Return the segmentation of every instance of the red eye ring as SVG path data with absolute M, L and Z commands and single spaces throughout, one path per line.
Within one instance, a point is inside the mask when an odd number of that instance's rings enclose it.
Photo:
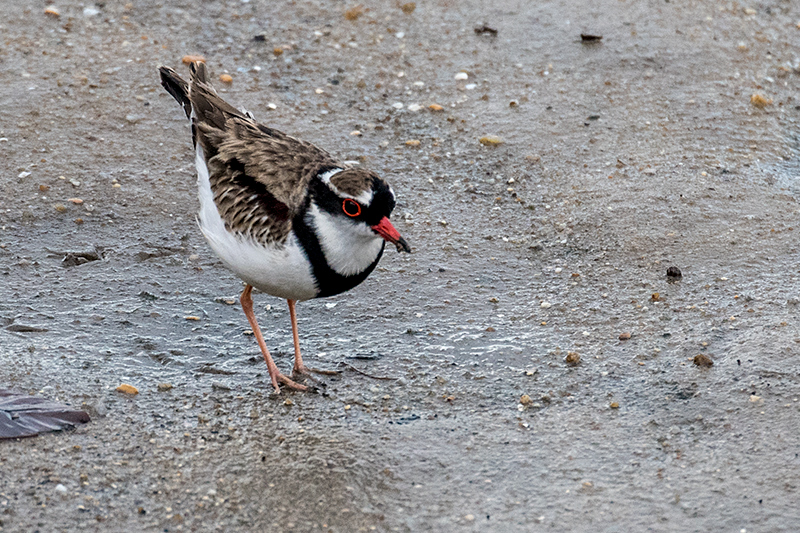
M 361 213 L 361 207 L 359 203 L 354 200 L 348 198 L 343 201 L 342 207 L 343 211 L 346 215 L 352 217 L 358 217 Z

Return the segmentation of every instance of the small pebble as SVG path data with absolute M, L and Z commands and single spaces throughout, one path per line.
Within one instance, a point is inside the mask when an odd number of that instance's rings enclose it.
M 403 4 L 400 6 L 402 11 L 406 14 L 410 14 L 414 12 L 416 8 L 416 3 L 414 2 L 410 2 Z
M 572 366 L 576 366 L 580 363 L 581 359 L 579 354 L 576 352 L 568 352 L 567 356 L 565 357 L 565 361 L 568 365 Z
M 613 402 L 611 402 L 609 406 L 612 409 L 618 409 L 619 407 L 619 403 L 615 401 Z
M 629 340 L 631 337 L 631 333 L 629 332 L 624 332 L 619 334 L 619 340 Z
M 404 143 L 408 146 L 417 147 L 421 144 L 419 140 L 409 140 Z
M 408 106 L 408 110 L 412 112 L 416 112 L 422 109 L 422 106 L 418 104 L 411 104 Z
M 188 316 L 183 317 L 187 320 L 197 321 L 201 320 L 200 317 L 192 315 Z
M 523 405 L 523 406 L 527 406 L 532 405 L 533 401 L 529 395 L 525 394 L 523 394 L 520 398 L 519 403 Z
M 45 14 L 52 17 L 56 18 L 60 18 L 60 13 L 57 8 L 53 6 L 48 6 L 44 11 Z
M 82 199 L 78 198 L 71 198 L 67 200 L 73 204 L 80 205 L 84 203 L 84 202 Z
M 169 383 L 160 383 L 156 386 L 159 392 L 163 392 L 171 390 L 173 387 L 173 385 Z
M 229 84 L 233 82 L 233 77 L 228 74 L 222 74 L 219 76 L 219 80 L 224 83 Z
M 352 136 L 361 136 L 362 134 L 362 132 L 358 130 L 354 130 L 350 132 L 351 137 Z
M 62 484 L 58 484 L 55 488 L 55 492 L 59 493 L 60 494 L 66 494 L 67 492 L 67 488 Z
M 465 72 L 458 72 L 453 79 L 461 81 L 469 79 L 468 78 L 468 74 Z
M 346 20 L 351 21 L 355 21 L 363 14 L 364 10 L 363 6 L 359 4 L 359 5 L 346 10 L 344 14 Z
M 495 36 L 498 34 L 498 30 L 485 24 L 479 26 L 475 26 L 474 29 L 475 34 L 480 35 L 484 35 Z M 521 64 L 517 64 L 518 69 L 522 67 Z
M 708 356 L 704 354 L 698 354 L 693 358 L 693 362 L 696 366 L 707 368 L 711 367 L 714 363 L 712 359 Z
M 755 93 L 751 95 L 750 102 L 754 107 L 763 108 L 772 104 L 773 100 L 768 98 L 760 93 Z
M 680 269 L 675 266 L 671 266 L 667 269 L 666 273 L 667 277 L 677 279 L 682 277 L 682 273 Z
M 546 309 L 546 308 L 550 308 L 552 305 L 552 304 L 546 301 L 542 301 L 540 304 L 540 307 Z
M 463 518 L 468 521 L 473 521 L 475 520 L 475 516 L 472 514 L 468 514 Z
M 201 62 L 205 64 L 206 60 L 203 56 L 199 55 L 186 55 L 182 57 L 182 63 L 186 65 L 188 65 L 194 62 Z
M 440 105 L 436 104 L 432 104 L 428 106 L 430 110 L 434 111 L 435 112 L 439 112 L 443 110 L 443 107 Z
M 41 184 L 40 186 L 39 184 L 39 189 L 41 192 L 45 192 L 49 191 L 50 187 L 49 185 Z
M 120 384 L 116 389 L 116 391 L 124 394 L 133 395 L 137 395 L 139 391 L 138 390 L 137 388 L 132 386 L 128 384 Z
M 485 146 L 498 146 L 504 143 L 504 140 L 497 136 L 490 135 L 479 138 L 480 143 Z
M 274 47 L 273 52 L 273 53 L 275 56 L 279 56 L 283 54 L 284 50 L 280 47 Z
M 67 211 L 67 207 L 62 204 L 59 203 L 54 205 L 55 210 L 62 213 Z

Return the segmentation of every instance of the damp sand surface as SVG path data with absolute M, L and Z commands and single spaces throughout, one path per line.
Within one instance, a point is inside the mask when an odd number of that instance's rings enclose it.
M 0 531 L 482 531 L 796 531 L 800 518 L 800 390 L 798 154 L 800 8 L 790 2 L 485 2 L 436 0 L 412 5 L 387 2 L 155 1 L 84 3 L 61 0 L 46 14 L 44 3 L 6 2 L 0 22 L 0 385 L 86 409 L 94 420 L 72 431 L 0 443 Z M 157 65 L 178 67 L 186 54 L 204 55 L 222 96 L 276 128 L 321 145 L 339 158 L 375 169 L 392 183 L 400 202 L 391 220 L 414 248 L 412 255 L 388 251 L 368 281 L 344 295 L 298 305 L 301 342 L 309 365 L 340 371 L 320 394 L 272 393 L 264 363 L 237 301 L 242 285 L 209 250 L 195 224 L 196 197 L 189 127 L 178 105 L 159 85 Z M 258 318 L 279 366 L 288 372 L 293 351 L 286 303 L 263 294 L 255 297 Z M 138 389 L 136 396 L 115 391 L 123 382 Z M 665 275 L 672 265 L 683 273 L 676 282 Z

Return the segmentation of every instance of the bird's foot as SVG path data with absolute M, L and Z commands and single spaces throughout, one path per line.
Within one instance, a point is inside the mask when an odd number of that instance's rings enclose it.
M 311 374 L 333 375 L 337 375 L 341 372 L 328 370 L 323 370 L 307 367 L 304 365 L 300 366 L 295 366 L 292 373 L 292 377 L 296 379 L 301 377 L 321 387 L 327 387 L 327 384 L 319 378 Z
M 300 375 L 307 377 L 314 381 L 318 381 L 319 380 L 310 374 L 316 374 L 332 376 L 341 374 L 341 371 L 319 369 L 308 367 L 304 365 L 299 366 L 295 366 L 292 373 L 293 377 Z
M 289 389 L 298 391 L 303 392 L 312 392 L 316 389 L 312 388 L 310 389 L 308 386 L 297 383 L 288 377 L 278 372 L 277 375 L 273 376 L 272 381 L 273 386 L 275 389 L 276 394 L 280 394 L 280 384 L 282 384 Z

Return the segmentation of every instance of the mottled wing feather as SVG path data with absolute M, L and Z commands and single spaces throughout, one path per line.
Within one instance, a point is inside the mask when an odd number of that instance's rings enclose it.
M 308 192 L 308 182 L 325 166 L 332 167 L 336 164 L 326 153 L 307 143 L 257 124 L 247 118 L 229 117 L 223 131 L 206 124 L 197 125 L 198 139 L 206 153 L 214 154 L 207 161 L 211 186 L 217 208 L 230 231 L 253 237 L 260 242 L 284 242 L 290 231 L 292 218 L 305 208 Z
M 215 204 L 226 227 L 229 231 L 253 238 L 258 242 L 267 243 L 284 243 L 291 229 L 291 219 L 288 206 L 278 200 L 259 182 L 246 175 L 242 164 L 223 164 L 213 158 L 209 163 L 210 180 Z
M 339 166 L 327 152 L 315 146 L 258 123 L 220 98 L 209 82 L 204 63 L 195 63 L 192 68 L 192 77 L 188 94 L 193 110 L 193 130 L 195 141 L 203 148 L 215 203 L 228 230 L 268 243 L 283 243 L 290 232 L 292 218 L 306 207 L 309 181 L 322 171 Z
M 225 164 L 242 165 L 245 174 L 261 184 L 279 201 L 287 205 L 294 215 L 304 205 L 309 182 L 321 169 L 333 167 L 336 163 L 329 154 L 313 145 L 247 119 L 232 117 L 227 122 L 225 132 L 215 145 L 217 161 Z

